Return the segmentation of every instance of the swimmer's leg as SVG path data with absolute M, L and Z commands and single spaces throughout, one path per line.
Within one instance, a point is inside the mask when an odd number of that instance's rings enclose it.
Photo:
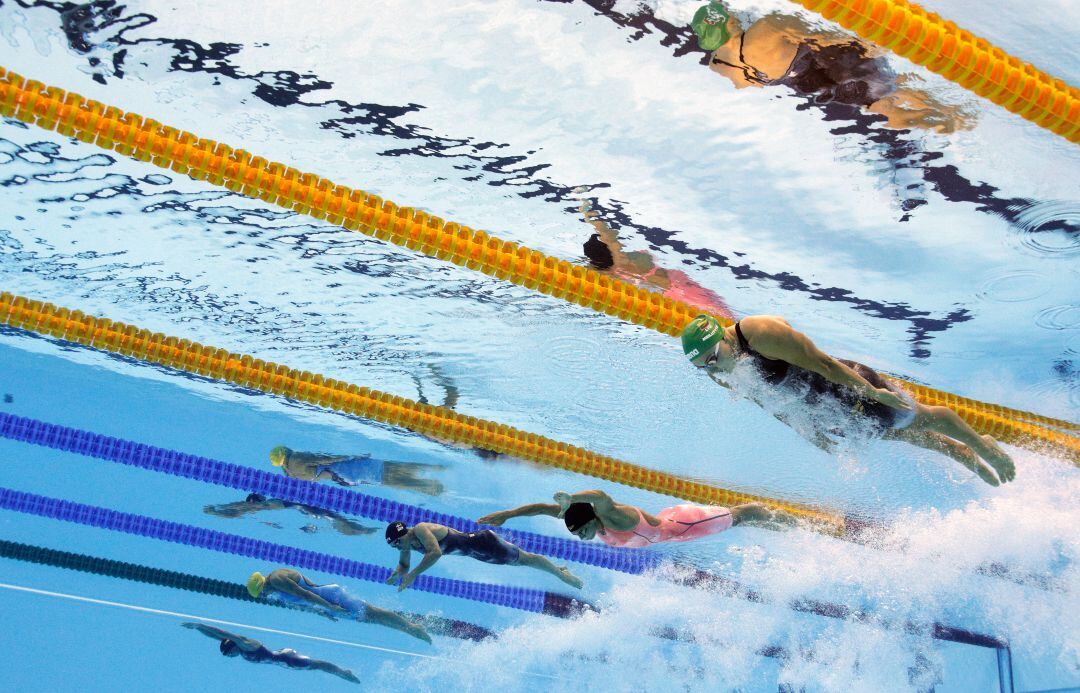
M 738 505 L 731 508 L 733 526 L 740 525 L 753 526 L 778 531 L 787 529 L 797 525 L 798 520 L 795 516 L 781 510 L 769 508 L 762 504 L 754 502 Z
M 531 553 L 519 549 L 519 556 L 517 562 L 512 565 L 529 567 L 538 569 L 551 574 L 557 577 L 565 583 L 576 588 L 581 589 L 583 585 L 583 581 L 579 578 L 575 576 L 564 566 L 557 566 L 544 556 Z
M 438 468 L 438 465 L 416 465 L 398 462 L 385 462 L 383 471 L 382 482 L 387 485 L 416 491 L 434 496 L 441 495 L 445 490 L 443 484 L 437 480 L 425 479 L 418 476 L 418 469 L 429 468 Z
M 958 462 L 963 466 L 977 474 L 984 481 L 993 486 L 999 486 L 1000 482 L 990 465 L 980 459 L 978 454 L 969 447 L 943 434 L 930 431 L 914 430 L 915 424 L 906 429 L 888 431 L 884 437 L 888 439 L 899 440 L 943 454 Z
M 367 604 L 364 621 L 371 623 L 381 625 L 395 629 L 431 644 L 432 640 L 424 627 L 418 623 L 412 623 L 396 612 Z
M 330 662 L 316 659 L 310 659 L 306 668 L 322 671 L 354 683 L 361 684 L 361 680 L 354 674 L 350 671 Z

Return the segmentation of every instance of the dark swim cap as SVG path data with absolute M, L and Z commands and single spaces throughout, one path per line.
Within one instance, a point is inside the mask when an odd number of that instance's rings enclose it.
M 255 503 L 262 502 L 266 501 L 266 497 L 261 494 L 252 492 L 246 497 L 245 501 L 249 503 Z
M 611 268 L 614 264 L 614 260 L 613 255 L 609 247 L 600 239 L 599 234 L 593 234 L 583 246 L 583 249 L 586 256 L 595 267 L 602 270 Z
M 698 39 L 699 48 L 708 51 L 715 51 L 726 43 L 730 38 L 730 34 L 727 28 L 727 23 L 730 16 L 723 4 L 717 0 L 712 0 L 709 4 L 698 9 L 690 23 Z
M 572 532 L 576 532 L 591 521 L 597 518 L 593 507 L 590 503 L 578 502 L 569 505 L 563 517 L 567 529 Z
M 385 533 L 386 542 L 390 544 L 408 533 L 408 528 L 402 521 L 396 521 L 387 526 Z
M 222 639 L 219 644 L 219 650 L 222 655 L 229 656 L 237 649 L 237 645 L 232 639 Z

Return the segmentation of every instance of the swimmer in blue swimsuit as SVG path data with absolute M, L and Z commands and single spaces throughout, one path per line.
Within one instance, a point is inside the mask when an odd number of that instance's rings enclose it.
M 343 618 L 386 626 L 431 643 L 431 638 L 422 625 L 408 621 L 396 612 L 376 607 L 350 594 L 338 584 L 317 585 L 297 571 L 289 569 L 276 569 L 266 576 L 258 572 L 252 573 L 247 582 L 247 589 L 253 598 L 285 603 L 332 619 Z
M 204 506 L 205 513 L 225 518 L 233 519 L 260 512 L 287 509 L 295 509 L 307 516 L 318 519 L 326 519 L 330 521 L 333 528 L 340 533 L 349 536 L 370 534 L 376 532 L 376 528 L 365 526 L 336 512 L 300 503 L 274 498 L 269 498 L 257 493 L 250 493 L 245 500 L 222 504 Z M 319 531 L 314 524 L 304 525 L 301 530 L 310 533 Z M 263 523 L 281 529 L 280 525 L 269 522 Z
M 535 568 L 554 575 L 567 584 L 579 589 L 583 586 L 582 580 L 574 575 L 564 566 L 557 566 L 545 557 L 527 552 L 512 544 L 490 530 L 484 530 L 466 534 L 439 524 L 423 522 L 410 528 L 400 521 L 388 524 L 385 536 L 388 544 L 400 551 L 399 563 L 386 583 L 395 584 L 400 577 L 399 592 L 408 588 L 417 577 L 431 567 L 444 555 L 464 555 L 483 562 L 500 565 L 514 565 Z M 410 571 L 411 553 L 415 550 L 424 553 L 422 561 Z
M 949 407 L 923 405 L 897 385 L 863 364 L 833 357 L 817 348 L 809 338 L 794 329 L 782 317 L 765 315 L 749 316 L 725 328 L 714 316 L 700 315 L 688 324 L 682 334 L 683 350 L 694 366 L 702 369 L 718 384 L 732 388 L 726 377 L 740 362 L 751 364 L 762 381 L 777 390 L 795 395 L 812 408 L 831 406 L 844 412 L 855 423 L 867 423 L 883 438 L 902 441 L 945 454 L 977 474 L 984 481 L 995 486 L 1015 479 L 1015 464 L 991 436 L 978 434 Z M 828 450 L 828 443 L 820 439 L 812 441 Z M 775 416 L 784 423 L 788 423 L 781 415 Z
M 427 470 L 446 469 L 441 465 L 435 465 L 386 461 L 374 458 L 369 455 L 345 456 L 294 451 L 284 446 L 277 446 L 270 451 L 270 459 L 272 464 L 281 468 L 286 475 L 294 478 L 312 481 L 329 481 L 344 486 L 355 486 L 363 484 L 381 484 L 431 495 L 441 495 L 445 488 L 439 481 L 422 478 L 418 475 Z
M 292 669 L 301 670 L 305 669 L 322 671 L 357 684 L 363 683 L 352 672 L 329 662 L 308 657 L 288 648 L 272 651 L 256 640 L 201 623 L 185 622 L 181 626 L 195 630 L 211 638 L 218 640 L 220 653 L 227 657 L 241 657 L 249 662 L 274 664 Z

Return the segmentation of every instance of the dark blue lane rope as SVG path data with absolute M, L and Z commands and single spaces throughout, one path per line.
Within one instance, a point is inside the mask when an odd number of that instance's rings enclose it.
M 371 496 L 348 489 L 317 484 L 263 471 L 4 413 L 0 413 L 0 436 L 20 441 L 222 485 L 337 511 L 385 521 L 401 520 L 409 524 L 423 521 L 434 522 L 468 532 L 484 528 L 473 521 Z M 528 551 L 638 574 L 660 565 L 661 557 L 644 550 L 625 550 L 498 527 L 499 532 L 509 540 Z M 770 603 L 765 596 L 721 575 L 683 566 L 683 574 L 670 577 L 674 582 L 691 586 L 718 588 L 735 597 L 758 603 Z M 787 605 L 794 611 L 873 624 L 877 619 L 873 613 L 829 602 L 801 599 Z M 1007 643 L 997 637 L 934 622 L 928 632 L 934 639 L 990 648 L 1007 648 Z M 546 591 L 544 613 L 566 616 L 581 612 L 581 602 Z M 914 635 L 928 631 L 918 624 L 906 623 L 901 627 Z
M 202 576 L 90 555 L 64 551 L 0 539 L 0 557 L 155 585 L 268 606 L 297 610 L 303 610 L 291 603 L 279 600 L 257 599 L 251 596 L 244 585 Z M 409 618 L 423 622 L 428 629 L 436 634 L 463 639 L 482 640 L 495 637 L 495 632 L 470 622 L 430 615 L 406 613 Z
M 639 575 L 660 565 L 661 557 L 651 553 L 541 535 L 519 530 L 482 526 L 471 520 L 361 493 L 350 489 L 318 484 L 248 467 L 143 444 L 0 412 L 0 436 L 11 439 L 238 489 L 385 522 L 402 521 L 409 525 L 419 522 L 434 522 L 465 532 L 492 529 L 526 551 Z
M 263 560 L 275 565 L 288 565 L 382 584 L 391 576 L 388 568 L 322 553 L 144 516 L 17 491 L 0 487 L 0 508 L 192 546 Z M 561 595 L 534 589 L 512 587 L 421 575 L 412 585 L 419 590 L 563 617 L 575 614 L 591 607 L 584 602 Z

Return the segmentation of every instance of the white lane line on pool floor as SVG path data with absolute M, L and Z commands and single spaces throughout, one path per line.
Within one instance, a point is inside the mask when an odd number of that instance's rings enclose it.
M 264 632 L 301 638 L 369 650 L 451 663 L 460 666 L 463 660 L 443 657 L 324 637 L 219 619 L 152 608 L 82 596 L 39 589 L 5 583 L 0 583 L 0 588 L 98 605 L 126 609 L 143 613 L 174 617 L 249 629 Z M 527 671 L 519 671 L 523 675 L 554 680 L 567 680 L 560 677 Z

